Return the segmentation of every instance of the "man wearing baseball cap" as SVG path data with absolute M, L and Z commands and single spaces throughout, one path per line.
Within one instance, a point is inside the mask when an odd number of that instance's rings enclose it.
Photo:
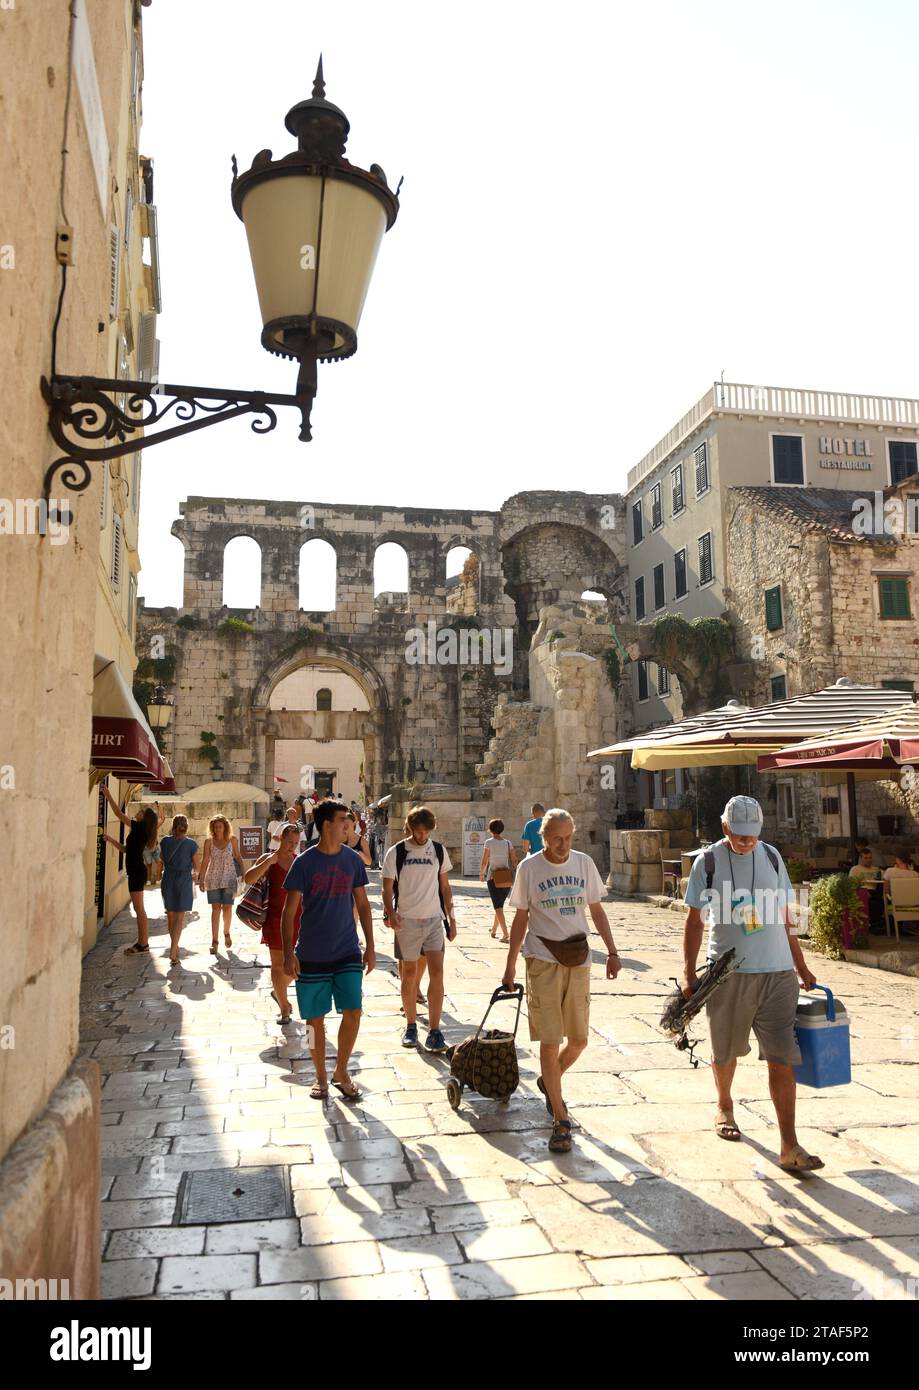
M 795 1129 L 796 1084 L 792 1066 L 801 1060 L 794 1033 L 799 987 L 810 990 L 817 981 L 806 966 L 788 908 L 794 893 L 779 851 L 759 841 L 763 820 L 762 810 L 755 798 L 734 795 L 725 806 L 721 821 L 724 837 L 707 853 L 696 856 L 684 899 L 689 907 L 684 928 L 684 974 L 680 985 L 688 998 L 698 983 L 695 968 L 703 933 L 703 907 L 708 908 L 709 928 L 707 959 L 713 962 L 733 946 L 740 967 L 715 990 L 706 1005 L 711 1037 L 713 1071 L 718 1095 L 715 1131 L 722 1139 L 738 1141 L 742 1136 L 735 1122 L 731 1089 L 738 1057 L 749 1054 L 751 1028 L 759 1043 L 759 1058 L 768 1064 L 770 1092 L 781 1136 L 780 1167 L 788 1171 L 810 1171 L 825 1166 L 819 1157 L 807 1153 L 797 1140 Z

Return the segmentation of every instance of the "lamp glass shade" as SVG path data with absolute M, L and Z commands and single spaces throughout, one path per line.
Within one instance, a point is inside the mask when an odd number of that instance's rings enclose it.
M 146 707 L 148 721 L 152 730 L 164 730 L 168 725 L 172 709 L 172 703 L 159 703 L 151 702 Z
M 244 196 L 241 212 L 246 229 L 263 324 L 273 326 L 265 344 L 270 350 L 297 356 L 285 342 L 282 321 L 294 318 L 308 319 L 314 312 L 326 330 L 319 353 L 325 359 L 349 355 L 354 350 L 356 335 L 378 251 L 388 221 L 382 200 L 358 183 L 330 176 L 289 173 L 257 182 Z M 351 335 L 342 332 L 336 325 L 345 325 Z

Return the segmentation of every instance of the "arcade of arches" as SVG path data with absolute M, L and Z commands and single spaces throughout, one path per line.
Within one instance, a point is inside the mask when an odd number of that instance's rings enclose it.
M 155 637 L 170 652 L 174 709 L 169 753 L 177 785 L 184 790 L 205 780 L 201 733 L 214 733 L 226 777 L 293 796 L 317 773 L 339 793 L 363 801 L 424 787 L 425 799 L 436 803 L 445 841 L 456 846 L 460 817 L 471 809 L 519 821 L 533 799 L 572 806 L 599 850 L 612 799 L 585 753 L 619 734 L 616 700 L 602 658 L 611 641 L 608 623 L 624 621 L 627 572 L 621 550 L 626 527 L 600 525 L 612 509 L 623 519 L 619 496 L 529 491 L 510 498 L 496 513 L 191 497 L 172 529 L 186 550 L 182 608 L 139 609 L 138 652 L 146 656 Z M 224 606 L 225 550 L 243 536 L 258 546 L 258 568 L 249 571 L 251 608 Z M 332 560 L 327 600 L 308 610 L 300 605 L 304 551 L 318 552 L 320 541 Z

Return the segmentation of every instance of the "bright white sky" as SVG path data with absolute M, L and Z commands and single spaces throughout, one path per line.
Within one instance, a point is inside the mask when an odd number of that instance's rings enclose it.
M 381 248 L 353 360 L 321 368 L 311 444 L 299 444 L 296 412 L 283 412 L 275 433 L 260 439 L 237 421 L 146 452 L 141 517 L 142 592 L 150 605 L 181 603 L 181 545 L 168 534 L 180 500 L 190 494 L 491 510 L 523 488 L 621 492 L 629 469 L 724 370 L 726 380 L 915 396 L 917 145 L 915 82 L 919 6 L 908 0 L 660 0 L 654 3 L 464 0 L 464 4 L 289 0 L 157 0 L 143 11 L 146 65 L 142 151 L 154 158 L 163 287 L 161 381 L 293 392 L 297 366 L 265 353 L 244 228 L 230 207 L 230 155 L 245 169 L 263 146 L 282 156 L 296 146 L 282 122 L 289 107 L 310 95 L 318 52 L 323 51 L 327 94 L 351 119 L 348 156 L 363 167 L 380 162 L 393 186 L 404 173 L 400 216 Z

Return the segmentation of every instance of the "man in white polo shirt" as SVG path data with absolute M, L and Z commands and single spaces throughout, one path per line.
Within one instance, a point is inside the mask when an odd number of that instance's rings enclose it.
M 718 1097 L 715 1131 L 722 1139 L 739 1141 L 742 1137 L 734 1118 L 731 1090 L 738 1057 L 750 1053 L 749 1034 L 753 1030 L 759 1045 L 759 1057 L 768 1063 L 770 1091 L 781 1135 L 780 1167 L 788 1171 L 808 1171 L 825 1166 L 818 1156 L 808 1154 L 798 1142 L 795 1130 L 796 1085 L 793 1068 L 801 1059 L 794 1032 L 799 980 L 806 991 L 817 982 L 805 962 L 788 907 L 794 892 L 779 851 L 758 841 L 764 820 L 759 802 L 744 795 L 729 799 L 721 820 L 724 837 L 705 854 L 696 855 L 685 896 L 689 910 L 685 921 L 683 993 L 688 999 L 698 983 L 695 966 L 703 935 L 703 908 L 707 908 L 709 923 L 707 961 L 715 961 L 733 946 L 739 966 L 714 992 L 706 1004 L 712 1047 L 712 1066 Z

